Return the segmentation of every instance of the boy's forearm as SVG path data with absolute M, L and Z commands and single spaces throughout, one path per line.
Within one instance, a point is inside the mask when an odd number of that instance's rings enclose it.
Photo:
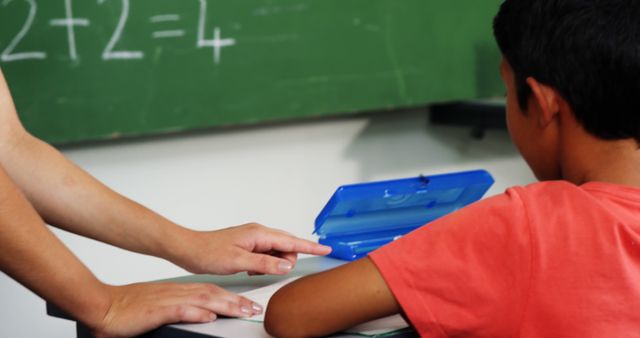
M 271 334 L 277 337 L 308 337 L 323 336 L 349 328 L 364 322 L 398 313 L 400 308 L 374 265 L 367 257 L 360 260 L 329 271 L 306 277 L 296 281 L 284 287 L 273 296 L 268 305 L 265 320 L 265 328 Z

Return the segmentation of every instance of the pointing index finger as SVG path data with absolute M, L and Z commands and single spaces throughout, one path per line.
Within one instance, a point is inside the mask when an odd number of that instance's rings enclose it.
M 295 236 L 284 236 L 277 238 L 275 238 L 272 244 L 272 249 L 282 252 L 286 252 L 307 254 L 324 256 L 330 253 L 332 249 L 330 247 L 306 240 L 294 237 Z

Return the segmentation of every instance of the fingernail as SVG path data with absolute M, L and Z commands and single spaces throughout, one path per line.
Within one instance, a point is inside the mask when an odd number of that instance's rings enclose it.
M 209 316 L 210 321 L 212 321 L 216 319 L 216 314 L 214 313 L 210 313 Z
M 289 262 L 282 262 L 278 263 L 278 269 L 283 272 L 289 272 L 292 268 L 292 264 Z
M 263 307 L 258 304 L 254 304 L 256 303 L 252 304 L 252 308 L 256 315 L 257 314 L 261 314 L 263 311 Z
M 246 306 L 242 306 L 240 309 L 243 314 L 247 315 L 251 315 L 251 310 L 250 308 Z

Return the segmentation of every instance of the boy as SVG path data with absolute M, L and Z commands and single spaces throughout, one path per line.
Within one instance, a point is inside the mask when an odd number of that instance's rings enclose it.
M 494 22 L 494 32 L 503 56 L 501 74 L 507 89 L 507 119 L 512 139 L 541 183 L 508 189 L 506 193 L 482 201 L 432 223 L 371 254 L 366 258 L 333 270 L 299 280 L 277 292 L 269 303 L 265 326 L 275 336 L 292 337 L 326 335 L 380 317 L 402 312 L 422 337 L 466 336 L 481 337 L 640 337 L 640 100 L 640 2 L 632 0 L 505 0 Z

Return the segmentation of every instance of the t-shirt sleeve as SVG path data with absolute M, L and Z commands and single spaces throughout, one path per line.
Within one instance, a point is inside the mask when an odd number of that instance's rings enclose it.
M 526 210 L 516 189 L 509 189 L 506 193 L 483 200 L 437 220 L 370 254 L 371 258 L 410 321 L 422 337 L 441 337 L 465 335 L 480 336 L 507 336 L 516 335 L 524 313 L 531 280 L 531 239 Z

